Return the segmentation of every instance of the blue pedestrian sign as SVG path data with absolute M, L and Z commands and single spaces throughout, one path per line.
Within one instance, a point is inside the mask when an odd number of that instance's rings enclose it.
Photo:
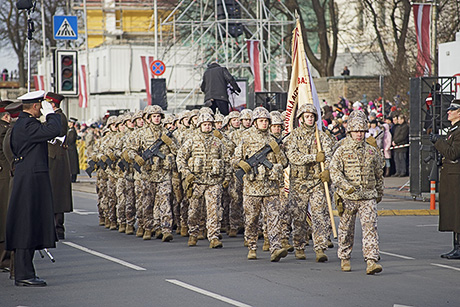
M 66 40 L 76 40 L 78 37 L 78 21 L 76 16 L 53 16 L 53 27 L 54 39 L 59 40 L 57 39 Z

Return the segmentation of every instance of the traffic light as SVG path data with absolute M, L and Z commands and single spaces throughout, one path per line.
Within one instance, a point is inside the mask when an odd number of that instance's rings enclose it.
M 56 92 L 62 95 L 67 96 L 74 96 L 78 95 L 78 86 L 77 82 L 78 78 L 77 73 L 77 51 L 67 50 L 56 50 L 55 61 Z

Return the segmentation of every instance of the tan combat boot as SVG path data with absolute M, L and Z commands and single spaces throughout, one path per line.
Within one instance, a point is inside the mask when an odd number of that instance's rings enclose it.
M 189 238 L 188 242 L 188 246 L 196 246 L 197 244 L 197 237 L 192 235 L 190 235 Z
M 229 233 L 228 231 L 228 236 L 231 237 L 237 237 L 237 230 L 235 229 L 230 229 Z
M 286 257 L 288 253 L 288 251 L 286 249 L 282 248 L 274 251 L 271 255 L 270 261 L 273 262 L 279 262 L 280 259 Z
M 328 258 L 326 254 L 325 255 L 323 250 L 315 250 L 316 256 L 316 262 L 324 262 L 328 261 Z
M 144 232 L 143 236 L 143 240 L 151 240 L 152 233 L 151 230 L 146 229 Z
M 126 225 L 127 224 L 123 223 L 121 224 L 120 225 L 120 226 L 118 230 L 120 233 L 124 233 L 126 230 Z
M 373 275 L 376 273 L 380 273 L 383 269 L 381 265 L 376 263 L 375 260 L 370 259 L 366 261 L 368 262 L 367 263 L 366 274 L 369 275 Z
M 181 234 L 181 228 L 179 225 L 176 229 L 176 234 L 179 235 Z
M 334 246 L 334 245 L 330 238 L 328 238 L 327 241 L 327 247 L 329 248 L 333 248 Z
M 155 232 L 155 238 L 158 239 L 162 239 L 163 235 L 162 231 L 159 229 L 158 228 Z
M 248 242 L 245 238 L 244 243 L 244 247 L 248 247 Z
M 213 239 L 212 239 L 210 243 L 209 248 L 222 248 L 223 246 L 222 242 L 215 238 Z
M 138 227 L 136 234 L 136 237 L 143 237 L 144 233 L 144 231 L 143 227 Z
M 291 245 L 290 244 L 288 239 L 282 239 L 281 242 L 282 248 L 287 249 L 289 253 L 294 251 L 294 247 Z
M 181 226 L 180 235 L 183 237 L 187 237 L 188 235 L 188 227 L 186 226 Z
M 105 226 L 105 218 L 101 217 L 99 219 L 99 226 Z
M 197 237 L 197 240 L 204 240 L 205 238 L 204 231 L 202 231 L 200 230 Z
M 296 259 L 301 260 L 306 260 L 306 258 L 305 251 L 302 249 L 298 249 L 300 250 L 295 250 L 295 255 Z
M 350 260 L 348 259 L 342 259 L 341 262 L 341 270 L 344 272 L 349 272 L 351 271 L 351 267 Z
M 108 228 L 106 229 L 110 228 L 111 223 L 109 218 L 106 217 L 105 220 L 104 225 L 105 223 L 105 228 Z
M 270 242 L 269 242 L 268 238 L 264 238 L 264 241 L 262 249 L 264 251 L 269 251 L 270 246 Z
M 256 250 L 249 250 L 247 258 L 249 260 L 255 260 L 257 259 Z
M 133 235 L 134 233 L 134 226 L 132 225 L 127 225 L 125 233 L 127 234 L 125 235 Z
M 111 222 L 110 226 L 110 230 L 117 230 L 117 222 Z
M 163 235 L 162 240 L 162 242 L 169 242 L 173 240 L 173 235 L 170 233 L 165 232 Z

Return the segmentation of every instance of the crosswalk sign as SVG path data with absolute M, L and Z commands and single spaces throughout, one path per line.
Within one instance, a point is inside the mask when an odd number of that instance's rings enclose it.
M 53 16 L 53 25 L 54 39 L 59 40 L 57 39 L 66 40 L 76 40 L 78 37 L 78 21 L 76 16 Z

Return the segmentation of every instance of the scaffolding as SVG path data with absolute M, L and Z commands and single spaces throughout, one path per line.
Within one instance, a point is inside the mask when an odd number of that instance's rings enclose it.
M 160 56 L 172 66 L 170 82 L 178 79 L 174 76 L 180 68 L 186 67 L 192 70 L 186 88 L 181 89 L 173 84 L 167 86 L 174 89 L 174 96 L 176 100 L 181 93 L 181 101 L 176 103 L 176 109 L 181 108 L 184 104 L 199 103 L 201 78 L 207 65 L 212 62 L 217 62 L 226 66 L 233 75 L 253 82 L 246 42 L 252 40 L 259 41 L 259 57 L 262 91 L 272 91 L 272 87 L 279 91 L 285 91 L 286 80 L 288 80 L 287 69 L 291 62 L 290 46 L 286 46 L 285 39 L 291 36 L 291 31 L 295 26 L 295 17 L 281 1 L 266 1 L 262 0 L 248 1 L 244 4 L 239 0 L 181 0 L 164 20 L 159 20 L 160 27 L 160 46 L 164 53 Z M 185 48 L 189 51 L 189 58 L 179 56 L 179 51 Z M 163 33 L 161 29 L 167 26 L 172 27 L 172 33 Z M 235 19 L 235 9 L 240 11 Z

